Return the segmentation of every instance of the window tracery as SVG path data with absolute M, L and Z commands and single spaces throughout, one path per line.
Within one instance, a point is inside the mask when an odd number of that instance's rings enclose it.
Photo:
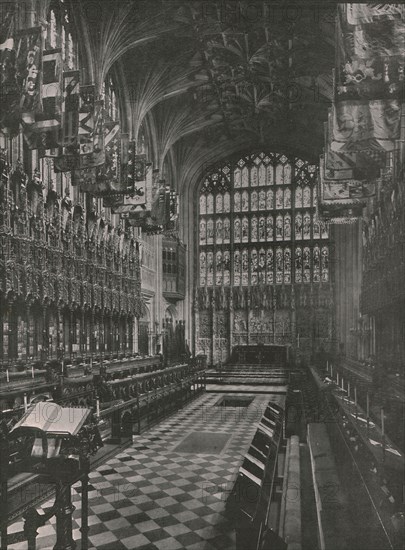
M 328 226 L 316 217 L 316 167 L 300 159 L 289 159 L 284 155 L 274 154 L 249 155 L 214 171 L 207 176 L 202 187 L 199 200 L 199 242 L 200 246 L 199 263 L 199 286 L 244 285 L 325 283 L 329 282 L 329 267 Z

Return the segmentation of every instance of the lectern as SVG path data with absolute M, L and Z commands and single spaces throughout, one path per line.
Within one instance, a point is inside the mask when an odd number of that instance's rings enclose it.
M 82 408 L 64 408 L 53 402 L 40 402 L 30 409 L 13 428 L 10 433 L 21 436 L 26 436 L 32 450 L 27 461 L 26 471 L 40 475 L 41 482 L 55 484 L 56 495 L 53 506 L 41 515 L 33 509 L 27 514 L 24 530 L 28 540 L 28 548 L 34 548 L 38 528 L 54 515 L 56 516 L 56 527 L 57 535 L 54 550 L 73 550 L 76 546 L 72 536 L 72 514 L 75 508 L 72 504 L 71 495 L 71 485 L 81 479 L 82 485 L 82 521 L 81 530 L 82 536 L 81 549 L 88 549 L 88 477 L 90 466 L 90 458 L 103 444 L 91 410 Z

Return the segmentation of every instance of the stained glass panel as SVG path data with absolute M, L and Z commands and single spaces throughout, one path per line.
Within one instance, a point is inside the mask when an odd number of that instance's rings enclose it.
M 280 213 L 276 218 L 276 240 L 280 241 L 283 240 L 283 217 Z
M 315 246 L 313 250 L 313 282 L 319 282 L 320 280 L 320 251 L 319 246 Z
M 223 259 L 223 282 L 226 286 L 230 285 L 230 254 L 229 250 L 226 249 L 224 252 Z
M 200 222 L 200 227 L 199 236 L 200 244 L 205 245 L 206 241 L 206 223 L 204 219 L 201 219 Z
M 313 238 L 315 239 L 319 239 L 320 237 L 320 227 L 319 223 L 314 221 L 312 225 L 313 229 Z
M 239 212 L 241 209 L 241 195 L 239 192 L 235 192 L 234 197 L 234 210 L 235 212 Z
M 266 184 L 269 185 L 274 185 L 274 168 L 271 164 L 266 167 Z
M 248 187 L 249 183 L 249 172 L 247 167 L 245 165 L 242 170 L 242 187 Z
M 284 239 L 286 240 L 290 240 L 291 238 L 291 218 L 290 214 L 286 214 L 284 217 Z
M 266 259 L 266 270 L 267 284 L 273 284 L 274 282 L 274 265 L 273 250 L 274 249 L 270 248 L 267 250 Z
M 265 251 L 262 247 L 259 252 L 259 259 L 258 276 L 258 280 L 259 284 L 265 284 L 266 278 L 266 260 Z
M 266 185 L 266 171 L 265 166 L 261 163 L 259 167 L 259 185 L 262 186 Z
M 322 273 L 322 282 L 327 282 L 329 278 L 329 250 L 327 246 L 323 246 L 322 249 L 321 265 Z
M 218 286 L 222 284 L 223 273 L 222 258 L 222 253 L 219 249 L 216 254 L 216 285 Z
M 289 284 L 291 283 L 291 249 L 287 246 L 284 251 L 284 283 Z
M 254 186 L 258 186 L 258 170 L 256 166 L 253 166 L 251 169 L 251 185 Z
M 302 251 L 301 247 L 296 247 L 295 252 L 295 282 L 300 283 L 302 282 L 302 266 L 303 268 L 302 261 Z
M 205 214 L 206 212 L 206 197 L 203 193 L 200 197 L 200 214 Z
M 222 213 L 223 211 L 223 197 L 220 193 L 216 195 L 216 212 L 218 213 Z
M 265 190 L 261 190 L 259 193 L 259 210 L 265 210 L 266 208 L 266 194 Z
M 255 211 L 258 210 L 258 195 L 257 191 L 253 191 L 251 194 L 251 211 Z
M 268 189 L 266 195 L 267 210 L 271 210 L 274 209 L 274 194 L 273 189 Z
M 276 191 L 276 209 L 282 209 L 283 207 L 283 188 L 279 187 L 278 187 Z
M 234 286 L 238 286 L 241 284 L 241 280 L 240 276 L 241 272 L 241 261 L 239 249 L 234 252 L 234 280 L 233 282 Z
M 283 281 L 283 252 L 281 247 L 277 247 L 276 252 L 276 284 L 281 284 Z
M 258 281 L 258 256 L 257 251 L 254 247 L 251 251 L 251 284 L 253 285 L 257 285 Z
M 241 187 L 241 170 L 238 168 L 237 167 L 234 171 L 234 187 L 237 188 Z
M 301 208 L 302 206 L 302 188 L 299 186 L 297 186 L 295 192 L 295 207 L 297 208 Z
M 230 241 L 230 220 L 229 218 L 225 218 L 223 224 L 223 239 L 225 243 L 229 243 Z
M 301 240 L 302 238 L 302 216 L 299 212 L 295 217 L 295 239 L 297 240 Z
M 213 244 L 214 240 L 214 224 L 213 219 L 209 218 L 207 222 L 207 243 L 209 244 Z
M 223 236 L 223 224 L 221 219 L 217 219 L 216 222 L 216 243 L 218 244 L 222 244 Z
M 275 181 L 277 185 L 281 185 L 284 183 L 283 172 L 283 167 L 281 164 L 277 164 L 275 170 Z
M 303 207 L 306 208 L 310 207 L 311 205 L 311 192 L 309 186 L 305 186 L 303 190 Z
M 258 221 L 256 216 L 253 216 L 251 220 L 251 241 L 256 242 L 258 239 Z
M 303 218 L 303 238 L 306 240 L 310 239 L 311 218 L 311 217 L 309 213 L 310 212 L 305 212 Z
M 246 213 L 249 209 L 249 195 L 247 191 L 243 191 L 242 194 L 242 211 L 246 211 Z
M 303 282 L 305 283 L 309 283 L 311 278 L 310 259 L 310 248 L 308 247 L 304 247 L 303 252 Z
M 242 219 L 242 242 L 248 242 L 249 238 L 249 224 L 247 216 Z
M 273 233 L 273 229 L 274 221 L 273 217 L 271 214 L 267 216 L 266 230 L 267 234 L 267 242 L 272 242 L 274 237 Z
M 260 217 L 259 220 L 259 226 L 258 231 L 259 241 L 265 241 L 266 239 L 266 224 L 265 219 L 264 217 Z
M 284 178 L 284 184 L 286 185 L 290 185 L 292 181 L 292 171 L 291 164 L 287 163 L 286 165 L 285 163 L 283 174 Z
M 289 188 L 285 188 L 284 191 L 284 201 L 283 205 L 285 209 L 290 209 L 291 207 L 291 189 Z
M 206 281 L 206 256 L 205 252 L 201 252 L 200 255 L 200 285 L 203 286 L 205 285 Z
M 213 286 L 213 275 L 214 271 L 213 260 L 213 252 L 208 252 L 207 255 L 207 285 L 209 286 Z
M 224 206 L 223 210 L 225 213 L 229 213 L 230 211 L 230 194 L 229 192 L 225 192 L 224 195 Z
M 248 256 L 248 251 L 247 249 L 243 249 L 242 254 L 242 285 L 244 286 L 248 285 L 248 269 L 249 265 Z
M 213 212 L 214 206 L 214 199 L 212 194 L 210 192 L 207 197 L 207 211 L 206 209 L 207 214 L 212 214 Z
M 241 242 L 241 222 L 239 218 L 235 218 L 234 223 L 234 241 L 237 242 Z

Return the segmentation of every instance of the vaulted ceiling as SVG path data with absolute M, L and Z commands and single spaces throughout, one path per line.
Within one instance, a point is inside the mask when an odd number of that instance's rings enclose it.
M 164 163 L 172 173 L 178 189 L 198 179 L 202 166 L 213 164 L 236 152 L 256 149 L 277 150 L 316 161 L 323 146 L 324 124 L 332 97 L 332 69 L 334 65 L 334 24 L 336 3 L 315 4 L 306 2 L 292 4 L 253 0 L 232 0 L 228 2 L 211 0 L 157 0 L 147 1 L 133 0 L 114 2 L 107 0 L 84 0 L 74 12 L 87 36 L 87 48 L 95 82 L 101 83 L 108 73 L 118 76 L 131 131 L 136 138 L 142 125 L 152 139 L 155 159 L 162 170 Z

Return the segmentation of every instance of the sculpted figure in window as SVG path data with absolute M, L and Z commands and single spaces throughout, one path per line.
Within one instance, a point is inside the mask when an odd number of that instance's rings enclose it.
M 248 211 L 249 209 L 249 198 L 248 193 L 247 191 L 243 191 L 242 196 L 242 211 Z
M 267 206 L 267 210 L 271 210 L 274 209 L 274 194 L 272 189 L 268 189 L 266 195 Z
M 251 209 L 252 211 L 256 211 L 258 208 L 258 196 L 257 191 L 253 191 L 251 195 Z
M 219 218 L 216 222 L 216 241 L 219 245 L 220 244 L 222 243 L 223 233 L 223 229 L 222 220 L 220 219 Z
M 234 241 L 236 242 L 240 242 L 241 240 L 241 223 L 239 218 L 236 218 L 234 222 Z
M 201 220 L 200 223 L 200 243 L 205 243 L 206 239 L 206 225 L 205 220 Z
M 304 215 L 303 222 L 303 238 L 306 239 L 310 239 L 310 232 L 311 220 L 310 215 L 307 211 Z
M 259 254 L 259 283 L 264 285 L 265 281 L 265 272 L 266 262 L 265 255 L 265 251 L 264 249 L 260 249 Z
M 266 230 L 267 232 L 267 241 L 269 242 L 273 241 L 273 217 L 274 216 L 270 215 L 267 218 Z
M 303 268 L 302 259 L 302 251 L 301 247 L 297 247 L 295 251 L 295 280 L 298 284 L 302 282 L 302 266 Z
M 248 240 L 248 234 L 249 230 L 248 225 L 248 220 L 245 216 L 242 221 L 242 240 L 243 242 L 247 242 Z
M 310 251 L 309 247 L 305 247 L 303 251 L 303 282 L 306 283 L 310 282 L 311 269 L 310 268 Z
M 260 241 L 264 241 L 266 238 L 265 217 L 261 217 L 259 220 L 259 230 L 258 228 L 259 239 Z
M 259 193 L 259 210 L 265 210 L 266 208 L 266 194 L 264 190 L 261 190 Z
M 234 285 L 236 286 L 240 285 L 240 274 L 241 268 L 240 257 L 240 253 L 237 249 L 234 253 Z
M 267 250 L 266 259 L 266 268 L 267 284 L 273 284 L 274 280 L 273 271 L 273 252 L 272 248 L 271 248 Z
M 251 240 L 253 241 L 257 241 L 258 239 L 258 225 L 257 218 L 254 216 L 251 221 Z
M 298 239 L 302 239 L 302 215 L 300 214 L 296 214 L 295 221 L 295 238 Z
M 291 252 L 290 248 L 287 247 L 284 252 L 284 283 L 288 284 L 291 283 Z

